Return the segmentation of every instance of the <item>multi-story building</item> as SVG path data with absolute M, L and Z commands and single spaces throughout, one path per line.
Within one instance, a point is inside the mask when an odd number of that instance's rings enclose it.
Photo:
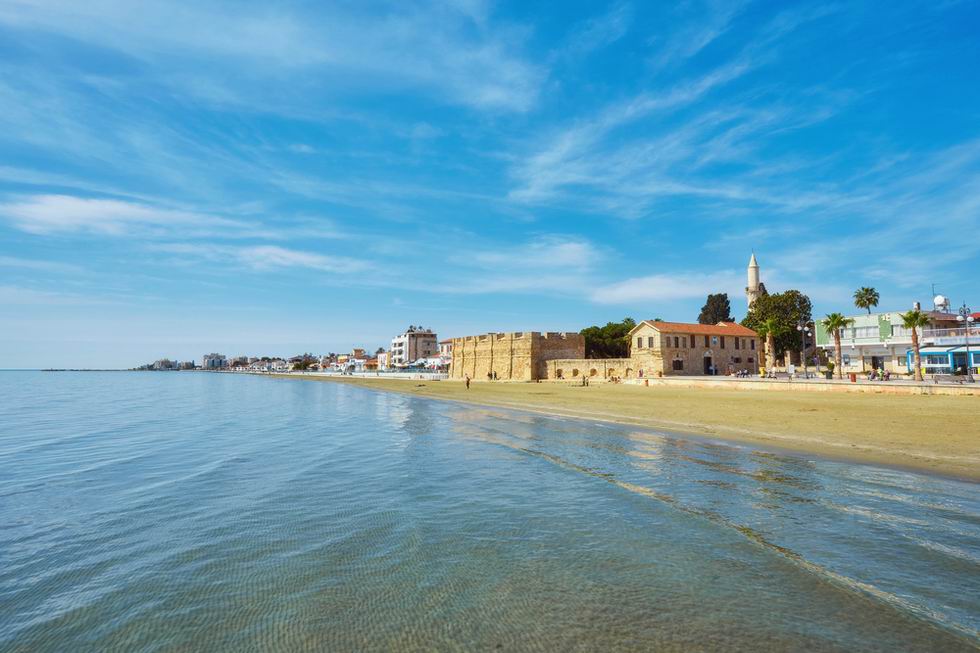
M 840 332 L 843 372 L 863 372 L 880 369 L 896 373 L 908 373 L 912 371 L 911 331 L 904 327 L 900 311 L 850 315 L 852 324 Z M 967 332 L 955 313 L 939 310 L 925 312 L 930 319 L 930 325 L 918 333 L 923 366 L 927 373 L 948 373 L 958 367 L 966 366 Z M 835 348 L 834 337 L 816 320 L 816 344 L 832 358 Z M 980 338 L 975 327 L 971 332 L 971 355 L 979 349 L 974 346 Z M 973 366 L 980 366 L 980 356 L 971 356 Z
M 431 329 L 426 329 L 420 326 L 410 326 L 405 332 L 392 339 L 390 350 L 390 365 L 396 367 L 402 367 L 422 358 L 426 358 L 436 355 L 438 351 L 438 337 Z
M 227 367 L 227 360 L 225 356 L 217 353 L 212 353 L 203 356 L 202 359 L 201 367 L 206 370 L 221 369 Z
M 386 370 L 390 368 L 390 356 L 389 352 L 383 351 L 377 352 L 377 369 L 382 370 Z

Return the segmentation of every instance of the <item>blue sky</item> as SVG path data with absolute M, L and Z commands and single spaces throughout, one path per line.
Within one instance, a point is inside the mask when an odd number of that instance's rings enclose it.
M 409 324 L 432 326 L 444 337 L 503 330 L 574 330 L 626 316 L 694 321 L 707 292 L 728 291 L 738 319 L 744 315 L 745 264 L 754 248 L 771 292 L 796 287 L 813 297 L 816 312 L 853 311 L 850 294 L 860 285 L 876 286 L 888 311 L 929 299 L 933 282 L 956 303 L 980 304 L 976 281 L 980 267 L 980 6 L 975 2 L 654 3 L 452 2 L 178 2 L 103 0 L 0 0 L 0 367 L 129 366 L 164 356 L 196 360 L 207 351 L 248 354 L 344 351 L 355 345 L 376 347 Z

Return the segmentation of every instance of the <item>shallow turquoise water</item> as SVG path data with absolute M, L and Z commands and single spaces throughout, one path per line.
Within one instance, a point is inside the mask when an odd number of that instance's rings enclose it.
M 893 470 L 816 460 L 634 429 L 417 399 L 328 383 L 197 373 L 40 373 L 0 372 L 0 651 L 722 650 L 975 650 L 980 647 L 980 504 L 977 485 Z

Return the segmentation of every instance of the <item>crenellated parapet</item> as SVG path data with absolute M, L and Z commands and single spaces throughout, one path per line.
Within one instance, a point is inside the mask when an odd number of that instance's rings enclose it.
M 450 378 L 462 379 L 467 376 L 478 381 L 492 379 L 495 372 L 497 380 L 532 381 L 547 378 L 547 361 L 557 358 L 584 358 L 585 341 L 581 334 L 569 332 L 529 332 L 492 333 L 454 338 L 452 349 L 453 357 L 450 369 Z

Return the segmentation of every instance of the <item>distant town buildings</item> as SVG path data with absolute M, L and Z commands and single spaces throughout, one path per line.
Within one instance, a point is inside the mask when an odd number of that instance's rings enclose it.
M 210 353 L 212 354 L 207 354 L 202 357 L 201 368 L 207 370 L 221 369 L 227 367 L 227 360 L 225 356 L 217 353 Z
M 390 350 L 390 365 L 394 367 L 404 367 L 419 359 L 432 357 L 438 354 L 438 337 L 431 329 L 427 329 L 420 326 L 410 326 L 405 332 L 392 339 Z

